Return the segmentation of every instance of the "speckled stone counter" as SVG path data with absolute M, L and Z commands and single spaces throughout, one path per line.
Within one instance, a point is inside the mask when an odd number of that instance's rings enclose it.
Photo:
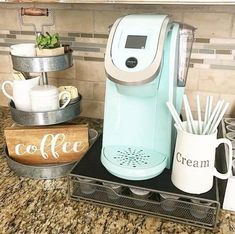
M 176 233 L 183 234 L 192 233 L 196 234 L 207 233 L 217 233 L 230 234 L 235 233 L 235 213 L 222 210 L 220 211 L 218 227 L 214 232 L 199 228 L 167 221 L 160 219 L 117 210 L 82 202 L 70 201 L 67 197 L 67 182 L 66 178 L 55 179 L 51 180 L 34 180 L 15 176 L 13 172 L 8 168 L 3 152 L 4 139 L 3 134 L 4 128 L 12 124 L 8 108 L 0 107 L 1 129 L 0 147 L 1 151 L 0 162 L 0 234 L 7 233 L 40 233 L 65 234 L 74 233 L 78 234 L 83 233 L 92 233 L 96 234 L 103 233 L 111 234 L 116 233 L 154 233 L 171 234 Z M 89 122 L 90 126 L 98 130 L 101 129 L 102 121 L 98 120 L 90 120 L 86 118 L 79 118 L 75 121 L 82 122 Z

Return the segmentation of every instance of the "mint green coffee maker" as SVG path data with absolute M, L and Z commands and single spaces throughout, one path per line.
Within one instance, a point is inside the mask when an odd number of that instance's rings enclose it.
M 166 106 L 166 101 L 172 101 L 176 108 L 180 112 L 192 44 L 194 32 L 194 27 L 173 22 L 172 23 L 167 15 L 153 15 L 155 14 L 143 15 L 136 14 L 126 16 L 117 20 L 113 25 L 111 29 L 107 45 L 105 57 L 105 69 L 107 77 L 106 86 L 104 119 L 103 140 L 102 146 L 101 161 L 104 167 L 112 174 L 118 177 L 129 180 L 143 180 L 152 178 L 158 175 L 166 168 L 170 168 L 172 155 L 175 142 L 175 133 L 172 118 Z

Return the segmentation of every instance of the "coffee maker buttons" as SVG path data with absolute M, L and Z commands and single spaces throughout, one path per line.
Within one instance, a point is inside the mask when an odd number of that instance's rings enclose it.
M 136 67 L 136 66 L 138 63 L 137 59 L 134 57 L 129 57 L 126 61 L 126 63 L 125 63 L 128 68 L 132 68 Z

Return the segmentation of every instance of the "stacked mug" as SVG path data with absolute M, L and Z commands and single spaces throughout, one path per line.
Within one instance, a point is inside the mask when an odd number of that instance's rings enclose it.
M 59 92 L 56 86 L 50 85 L 40 85 L 40 76 L 38 76 L 33 78 L 22 80 L 5 81 L 2 85 L 2 90 L 5 96 L 13 101 L 15 105 L 16 109 L 23 111 L 30 112 L 39 112 L 54 111 L 66 107 L 69 103 L 71 99 L 71 95 L 70 92 L 65 90 L 61 92 Z M 12 96 L 8 92 L 7 86 L 11 86 L 12 92 Z M 66 100 L 61 107 L 60 104 L 62 99 Z

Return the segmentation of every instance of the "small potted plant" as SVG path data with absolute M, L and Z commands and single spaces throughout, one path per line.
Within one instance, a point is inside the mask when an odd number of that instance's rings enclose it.
M 37 49 L 37 56 L 43 57 L 44 56 L 54 56 L 64 54 L 64 47 L 61 47 L 58 33 L 51 35 L 47 32 L 46 31 L 46 35 L 40 34 L 38 35 L 36 39 Z

